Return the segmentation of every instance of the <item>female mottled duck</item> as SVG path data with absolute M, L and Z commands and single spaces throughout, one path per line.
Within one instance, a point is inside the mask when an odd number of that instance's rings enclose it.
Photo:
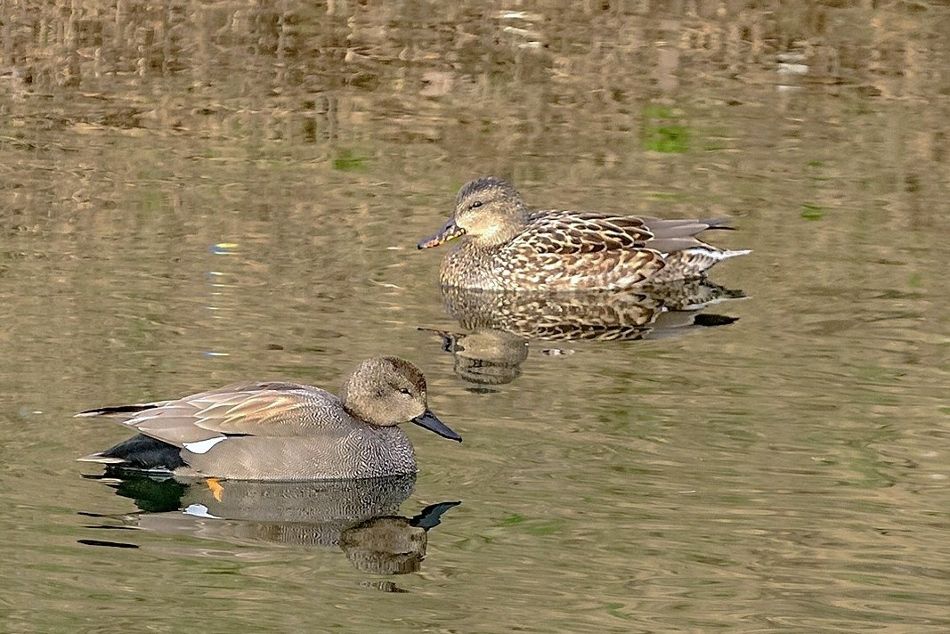
M 730 229 L 728 222 L 722 219 L 679 219 L 673 220 L 565 210 L 530 210 L 514 186 L 500 178 L 487 177 L 468 182 L 458 193 L 454 214 L 438 232 L 417 244 L 420 249 L 433 247 L 464 235 L 465 240 L 444 258 L 440 271 L 441 285 L 486 290 L 530 290 L 561 291 L 626 288 L 703 277 L 708 269 L 719 261 L 745 254 L 749 250 L 723 250 L 699 240 L 695 235 L 710 229 Z

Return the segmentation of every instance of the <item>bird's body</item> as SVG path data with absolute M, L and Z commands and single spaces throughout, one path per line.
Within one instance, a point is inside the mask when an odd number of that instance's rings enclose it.
M 429 248 L 467 233 L 468 239 L 444 257 L 440 270 L 441 285 L 494 291 L 515 290 L 562 291 L 630 288 L 647 284 L 702 277 L 707 269 L 719 261 L 747 253 L 720 249 L 697 239 L 696 235 L 708 229 L 729 229 L 728 222 L 722 219 L 696 219 L 674 220 L 566 210 L 529 210 L 518 192 L 507 182 L 494 178 L 483 178 L 471 182 L 460 190 L 454 215 L 436 235 L 420 242 L 419 248 Z
M 392 357 L 367 360 L 348 379 L 341 398 L 317 387 L 287 382 L 252 382 L 235 384 L 173 400 L 96 409 L 83 412 L 79 416 L 126 415 L 122 423 L 138 432 L 138 436 L 81 460 L 134 469 L 170 471 L 181 476 L 199 476 L 246 480 L 303 480 L 361 478 L 411 473 L 416 471 L 415 453 L 408 437 L 396 424 L 409 420 L 452 439 L 461 439 L 426 409 L 425 383 L 421 373 L 409 363 Z

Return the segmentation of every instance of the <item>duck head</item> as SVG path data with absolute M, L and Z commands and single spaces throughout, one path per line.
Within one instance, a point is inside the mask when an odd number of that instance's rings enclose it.
M 475 243 L 484 246 L 490 246 L 503 243 L 515 236 L 523 225 L 527 211 L 526 205 L 518 191 L 507 181 L 494 177 L 484 177 L 471 181 L 462 187 L 457 196 L 454 214 L 437 233 L 419 242 L 417 247 L 421 249 L 434 247 L 463 235 L 469 235 Z
M 375 357 L 361 362 L 348 377 L 340 391 L 344 407 L 349 414 L 372 425 L 387 427 L 410 421 L 443 437 L 460 442 L 461 437 L 436 417 L 427 407 L 426 381 L 421 371 L 408 361 L 395 357 Z

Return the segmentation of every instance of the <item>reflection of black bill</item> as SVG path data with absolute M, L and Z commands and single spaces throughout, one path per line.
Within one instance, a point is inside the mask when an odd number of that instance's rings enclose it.
M 412 422 L 439 435 L 449 439 L 461 442 L 462 440 L 461 436 L 446 425 L 440 420 L 430 411 L 426 410 L 422 415 L 412 419 Z
M 434 235 L 420 241 L 417 245 L 417 249 L 423 249 L 436 247 L 443 243 L 465 234 L 465 230 L 459 227 L 455 222 L 454 218 L 450 218 L 440 230 Z
M 461 501 L 450 501 L 448 502 L 443 502 L 430 505 L 425 508 L 417 515 L 410 520 L 410 525 L 423 528 L 427 531 L 432 528 L 440 524 L 442 515 L 452 508 L 461 504 Z

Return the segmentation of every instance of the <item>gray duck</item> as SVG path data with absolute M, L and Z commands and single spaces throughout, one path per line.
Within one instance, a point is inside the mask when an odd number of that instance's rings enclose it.
M 344 382 L 340 397 L 317 387 L 285 382 L 257 382 L 239 383 L 173 400 L 98 408 L 82 412 L 76 416 L 122 415 L 121 423 L 139 434 L 109 449 L 79 459 L 104 464 L 112 468 L 171 472 L 177 476 L 246 480 L 310 480 L 364 478 L 413 473 L 417 470 L 413 446 L 398 424 L 410 421 L 451 440 L 461 441 L 461 437 L 428 410 L 425 378 L 420 370 L 407 361 L 393 357 L 376 357 L 361 362 Z

